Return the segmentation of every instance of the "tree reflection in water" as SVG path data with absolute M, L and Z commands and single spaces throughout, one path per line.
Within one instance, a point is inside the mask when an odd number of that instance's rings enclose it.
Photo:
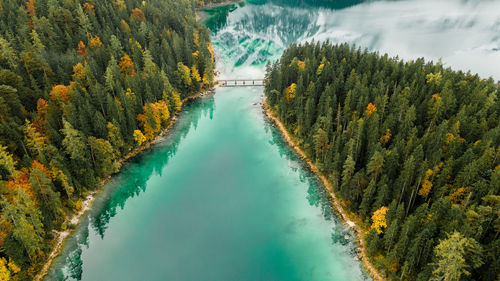
M 198 120 L 203 117 L 213 118 L 215 107 L 214 96 L 210 95 L 190 102 L 184 108 L 177 122 L 165 138 L 147 151 L 128 162 L 123 168 L 103 189 L 102 193 L 98 195 L 91 210 L 85 216 L 73 234 L 67 241 L 62 253 L 54 263 L 48 276 L 49 280 L 82 280 L 83 269 L 82 248 L 89 248 L 89 231 L 91 227 L 103 240 L 109 222 L 119 211 L 124 209 L 128 199 L 146 192 L 147 181 L 154 175 L 162 175 L 163 168 L 167 165 L 169 160 L 176 154 L 179 144 L 192 129 L 196 130 Z

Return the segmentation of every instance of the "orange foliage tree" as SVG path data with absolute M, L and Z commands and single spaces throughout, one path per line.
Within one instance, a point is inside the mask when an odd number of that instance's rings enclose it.
M 134 63 L 128 54 L 124 54 L 124 55 L 120 60 L 119 65 L 121 72 L 125 75 L 127 75 L 134 76 L 136 73 L 134 65 Z
M 91 4 L 87 2 L 85 4 L 84 2 L 83 8 L 84 10 L 88 15 L 91 11 L 91 13 L 95 14 L 95 9 L 94 5 Z
M 125 33 L 130 33 L 131 30 L 130 27 L 127 22 L 123 19 L 121 21 L 121 31 Z
M 132 16 L 137 20 L 143 21 L 143 22 L 145 21 L 145 17 L 141 9 L 137 8 L 136 8 L 132 10 Z
M 28 24 L 30 28 L 33 28 L 33 24 L 32 19 L 34 17 L 36 17 L 36 11 L 35 0 L 28 0 L 26 3 L 26 12 L 30 18 L 28 21 Z
M 7 183 L 7 187 L 11 189 L 12 190 L 16 190 L 20 189 L 24 191 L 29 196 L 32 201 L 35 201 L 35 195 L 31 186 L 29 182 L 29 173 L 28 169 L 24 168 L 20 170 L 16 171 L 14 177 L 10 179 Z
M 50 93 L 50 99 L 55 102 L 61 102 L 67 103 L 69 100 L 69 91 L 67 86 L 63 85 L 57 85 L 55 86 L 54 86 Z
M 86 46 L 81 40 L 78 45 L 77 54 L 80 56 L 85 58 L 87 54 L 87 51 Z
M 380 142 L 383 144 L 387 144 L 390 141 L 392 134 L 390 129 L 386 129 L 386 131 L 385 135 L 384 135 L 380 138 Z
M 47 119 L 47 114 L 49 107 L 48 103 L 45 99 L 41 98 L 39 98 L 37 102 L 37 114 L 33 121 L 33 125 L 36 129 L 37 132 L 44 133 L 45 131 L 45 123 Z
M 297 65 L 298 63 L 298 66 L 301 71 L 305 71 L 305 69 L 306 65 L 304 61 L 298 60 Z
M 375 105 L 374 105 L 370 102 L 367 106 L 366 111 L 365 109 L 365 114 L 367 114 L 369 116 L 375 112 L 377 111 L 377 109 Z

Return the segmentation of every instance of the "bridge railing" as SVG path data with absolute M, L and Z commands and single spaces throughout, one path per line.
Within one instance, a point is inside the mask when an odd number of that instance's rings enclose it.
M 218 80 L 217 83 L 222 87 L 235 87 L 254 86 L 263 86 L 264 84 L 264 79 L 228 79 L 226 80 Z

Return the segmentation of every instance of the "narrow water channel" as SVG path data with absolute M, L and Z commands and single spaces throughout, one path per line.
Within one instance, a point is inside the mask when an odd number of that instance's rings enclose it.
M 247 88 L 219 88 L 214 95 L 194 102 L 181 114 L 179 122 L 163 142 L 131 163 L 109 184 L 92 209 L 65 247 L 64 252 L 53 267 L 47 280 L 366 280 L 360 265 L 354 258 L 355 253 L 350 234 L 337 220 L 321 187 L 314 177 L 310 175 L 263 116 L 260 105 L 262 87 Z

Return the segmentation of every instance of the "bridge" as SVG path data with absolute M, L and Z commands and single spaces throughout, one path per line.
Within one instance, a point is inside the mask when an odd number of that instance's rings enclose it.
M 255 86 L 264 86 L 264 79 L 231 79 L 227 80 L 218 80 L 217 83 L 222 87 L 236 87 Z

